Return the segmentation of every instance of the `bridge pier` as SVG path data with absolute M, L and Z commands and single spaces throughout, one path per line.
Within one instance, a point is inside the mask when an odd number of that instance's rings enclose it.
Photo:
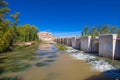
M 120 38 L 117 38 L 116 42 L 115 51 L 115 59 L 120 59 Z
M 72 37 L 72 48 L 75 48 L 75 44 L 76 40 L 75 42 L 76 38 L 77 37 Z
M 80 37 L 72 37 L 72 47 L 76 49 L 80 49 Z
M 86 37 L 81 37 L 81 50 L 82 50 L 86 52 L 91 52 L 91 36 L 84 36 Z
M 67 45 L 67 38 L 68 37 L 64 38 L 64 45 Z
M 71 46 L 72 42 L 71 41 L 71 37 L 68 37 L 67 40 L 67 46 Z
M 80 44 L 81 42 L 81 38 L 79 37 L 77 37 L 75 43 L 76 48 L 75 46 L 75 48 L 80 50 L 81 48 Z
M 64 38 L 61 38 L 61 44 L 64 44 Z
M 109 34 L 107 35 L 100 35 L 99 38 L 91 38 L 91 36 L 79 37 L 73 37 L 59 38 L 58 37 L 57 42 L 65 45 L 70 46 L 73 48 L 82 50 L 83 51 L 88 52 L 97 53 L 101 56 L 113 59 L 120 59 L 120 38 L 117 37 L 117 34 Z
M 92 38 L 91 41 L 91 52 L 94 53 L 98 53 L 99 51 L 99 38 Z
M 100 35 L 99 42 L 99 55 L 109 58 L 114 59 L 120 57 L 120 54 L 115 53 L 116 43 L 117 38 L 117 34 L 112 34 L 108 35 Z

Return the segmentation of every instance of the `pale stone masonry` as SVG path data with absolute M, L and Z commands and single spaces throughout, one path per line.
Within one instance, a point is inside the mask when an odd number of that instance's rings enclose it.
M 120 59 L 120 39 L 119 37 L 116 41 L 115 54 L 115 59 Z
M 94 53 L 98 53 L 99 51 L 99 38 L 98 37 L 96 38 L 92 38 L 91 41 L 91 52 Z
M 71 46 L 72 42 L 71 43 L 71 38 L 69 36 L 67 39 L 67 46 Z
M 67 38 L 64 38 L 64 45 L 67 45 Z
M 82 45 L 80 47 L 82 48 L 80 49 L 86 52 L 91 52 L 91 36 L 84 36 L 86 37 L 81 37 L 81 41 L 80 45 Z
M 72 47 L 75 48 L 76 46 L 76 37 L 72 37 Z
M 75 48 L 77 49 L 81 49 L 81 46 L 80 48 L 81 45 L 80 46 L 81 41 L 81 38 L 79 37 L 77 37 L 75 43 Z
M 76 49 L 80 49 L 80 37 L 72 37 L 72 47 Z
M 101 56 L 113 59 L 120 59 L 120 38 L 117 37 L 117 34 L 110 34 L 106 35 L 101 35 L 97 38 L 91 38 L 91 36 L 79 37 L 72 37 L 62 38 L 58 38 L 58 39 L 57 41 L 62 44 L 64 44 L 68 46 L 70 46 L 76 49 L 79 49 L 86 52 L 92 52 L 92 53 L 94 52 L 100 55 Z
M 109 58 L 114 59 L 118 56 L 116 55 L 120 55 L 119 54 L 115 54 L 115 50 L 116 44 L 117 34 L 112 34 L 108 35 L 100 35 L 99 40 L 99 55 Z
M 61 44 L 64 44 L 64 38 L 61 38 Z

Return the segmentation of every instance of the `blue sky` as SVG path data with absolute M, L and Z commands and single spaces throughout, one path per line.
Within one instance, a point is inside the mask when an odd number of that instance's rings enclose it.
M 41 31 L 59 32 L 70 32 L 81 31 L 83 27 L 87 25 L 90 26 L 106 24 L 108 24 L 120 26 L 120 0 L 6 0 L 9 2 L 9 6 L 11 9 L 11 13 L 17 12 L 21 12 L 20 19 L 19 25 L 20 24 L 32 24 L 37 26 L 40 30 Z

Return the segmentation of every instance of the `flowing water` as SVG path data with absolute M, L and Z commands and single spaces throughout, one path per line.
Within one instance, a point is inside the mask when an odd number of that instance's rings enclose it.
M 37 56 L 38 60 L 36 61 L 31 61 L 32 65 L 33 66 L 29 69 L 25 71 L 20 72 L 10 73 L 4 75 L 2 76 L 13 77 L 15 78 L 9 79 L 5 78 L 0 80 L 117 80 L 109 76 L 102 72 L 101 72 L 91 69 L 91 65 L 85 61 L 80 60 L 76 60 L 71 57 L 71 54 L 68 53 L 63 51 L 58 51 L 58 49 L 52 44 L 42 44 L 38 47 L 37 51 L 38 55 Z

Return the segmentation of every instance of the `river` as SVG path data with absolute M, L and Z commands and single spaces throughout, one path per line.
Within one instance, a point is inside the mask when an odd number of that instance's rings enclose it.
M 20 72 L 10 74 L 6 74 L 6 75 L 13 76 L 18 76 L 23 77 L 18 79 L 19 80 L 117 80 L 113 78 L 102 72 L 101 72 L 91 69 L 91 65 L 85 61 L 80 60 L 76 60 L 71 57 L 71 54 L 67 53 L 63 51 L 58 51 L 55 45 L 51 44 L 42 44 L 40 45 L 39 46 L 37 50 L 38 55 L 37 56 L 38 60 L 36 61 L 31 61 L 32 65 L 32 67 L 30 69 Z

